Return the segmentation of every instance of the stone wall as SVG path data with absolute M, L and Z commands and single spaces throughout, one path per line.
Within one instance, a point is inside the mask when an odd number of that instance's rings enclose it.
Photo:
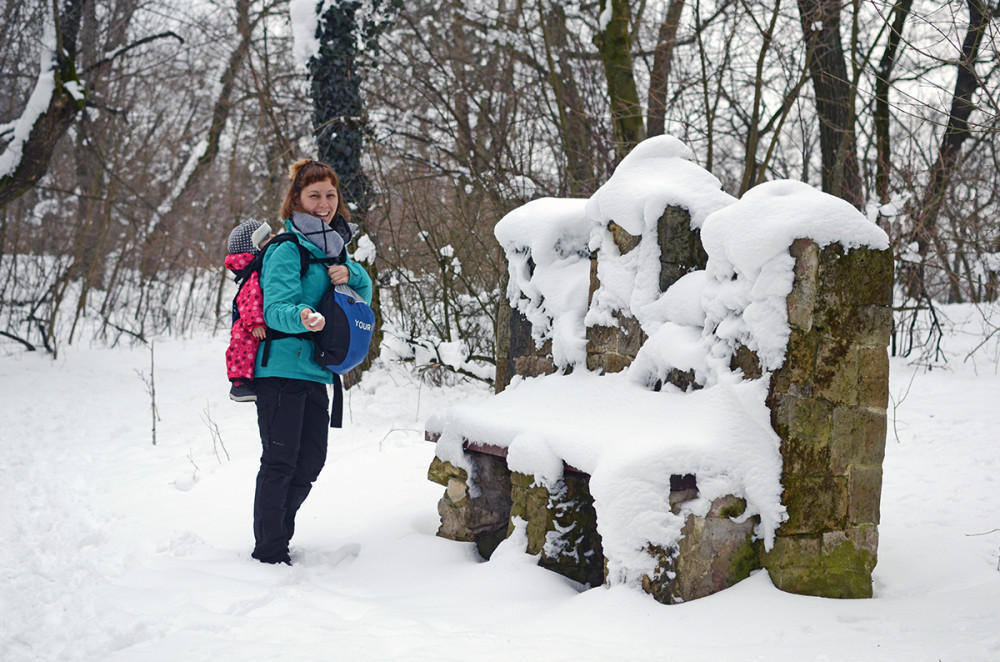
M 871 573 L 876 563 L 882 470 L 885 443 L 889 366 L 887 348 L 891 331 L 892 253 L 859 247 L 846 252 L 836 243 L 821 250 L 813 241 L 799 239 L 790 247 L 795 262 L 795 282 L 787 303 L 791 332 L 784 365 L 772 375 L 768 403 L 773 427 L 781 439 L 783 499 L 789 518 L 778 530 L 774 548 L 763 560 L 776 586 L 789 592 L 844 598 L 872 596 Z

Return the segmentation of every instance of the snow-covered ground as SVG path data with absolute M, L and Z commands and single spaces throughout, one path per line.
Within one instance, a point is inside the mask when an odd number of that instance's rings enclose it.
M 293 567 L 261 565 L 250 558 L 252 497 L 259 452 L 254 407 L 229 401 L 222 357 L 227 339 L 224 334 L 187 340 L 162 339 L 155 343 L 157 446 L 152 446 L 148 349 L 63 348 L 58 360 L 2 346 L 0 355 L 0 661 L 35 660 L 516 660 L 678 660 L 693 661 L 914 660 L 975 662 L 1000 659 L 1000 386 L 996 359 L 965 360 L 957 348 L 946 369 L 924 370 L 894 358 L 875 599 L 844 601 L 790 595 L 774 589 L 765 571 L 718 595 L 670 607 L 626 587 L 585 590 L 535 565 L 510 539 L 488 563 L 480 561 L 471 545 L 436 538 L 436 503 L 444 488 L 425 480 L 434 448 L 422 438 L 423 421 L 436 409 L 486 395 L 481 386 L 428 387 L 401 366 L 379 367 L 348 393 L 345 430 L 332 432 L 328 464 L 300 513 L 292 547 Z M 212 443 L 211 423 L 217 424 L 225 449 Z M 977 341 L 972 337 L 951 343 L 966 349 Z

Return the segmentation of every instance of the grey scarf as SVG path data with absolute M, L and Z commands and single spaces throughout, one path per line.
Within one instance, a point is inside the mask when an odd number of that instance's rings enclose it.
M 295 211 L 292 215 L 291 221 L 294 227 L 312 243 L 322 250 L 327 257 L 336 259 L 342 254 L 346 241 L 350 240 L 350 231 L 342 217 L 336 216 L 329 226 L 319 218 L 306 213 Z

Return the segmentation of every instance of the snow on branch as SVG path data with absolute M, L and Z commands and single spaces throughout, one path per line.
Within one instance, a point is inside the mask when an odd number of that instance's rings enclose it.
M 55 69 L 57 64 L 56 53 L 56 34 L 54 22 L 46 21 L 41 43 L 41 52 L 38 77 L 35 86 L 24 110 L 19 118 L 5 125 L 0 126 L 0 139 L 10 140 L 0 155 L 0 179 L 12 176 L 21 164 L 25 144 L 39 119 L 47 112 L 56 89 Z

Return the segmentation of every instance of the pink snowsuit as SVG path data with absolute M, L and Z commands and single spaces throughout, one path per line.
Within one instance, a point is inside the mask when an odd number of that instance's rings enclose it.
M 230 344 L 226 352 L 227 375 L 230 381 L 239 380 L 248 381 L 253 379 L 256 355 L 260 340 L 254 337 L 251 332 L 256 326 L 265 326 L 263 314 L 263 298 L 258 272 L 253 272 L 237 294 L 236 305 L 240 318 L 232 325 Z M 225 267 L 235 272 L 245 267 L 255 256 L 250 253 L 228 254 L 225 259 Z

